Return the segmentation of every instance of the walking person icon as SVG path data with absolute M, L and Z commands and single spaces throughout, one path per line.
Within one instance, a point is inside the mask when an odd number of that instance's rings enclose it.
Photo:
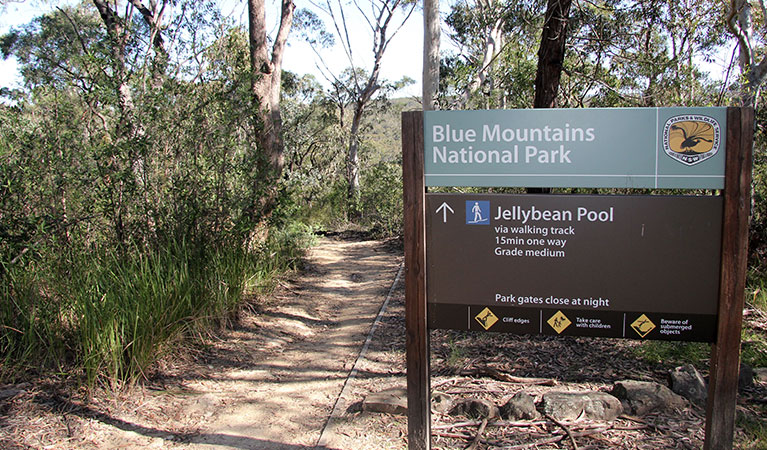
M 472 211 L 474 214 L 474 222 L 477 223 L 483 221 L 481 213 L 481 209 L 479 205 L 479 202 L 475 202 Z
M 471 225 L 490 225 L 490 202 L 481 200 L 466 200 L 466 224 Z

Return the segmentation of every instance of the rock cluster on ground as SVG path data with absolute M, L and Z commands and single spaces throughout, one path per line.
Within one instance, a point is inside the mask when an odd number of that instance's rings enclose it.
M 686 398 L 695 404 L 704 407 L 707 399 L 707 387 L 704 379 L 693 365 L 689 364 L 688 365 L 677 367 L 669 373 L 669 381 L 670 387 L 673 392 Z
M 623 413 L 623 407 L 620 400 L 613 396 L 607 393 L 598 391 L 572 392 L 552 391 L 543 395 L 542 406 L 546 415 L 558 420 L 575 420 L 581 417 L 597 420 L 601 420 L 608 421 L 613 420 Z
M 539 418 L 542 414 L 557 420 L 575 420 L 583 417 L 592 420 L 611 421 L 624 414 L 640 416 L 657 411 L 666 411 L 683 408 L 687 405 L 687 400 L 667 387 L 657 383 L 640 381 L 624 380 L 615 383 L 610 392 L 596 391 L 571 391 L 553 390 L 545 393 L 537 406 L 533 397 L 523 392 L 518 392 L 499 407 L 487 400 L 474 398 L 455 400 L 446 399 L 447 394 L 439 393 L 440 404 L 451 402 L 452 406 L 448 411 L 449 415 L 463 416 L 479 419 L 490 419 L 499 417 L 510 420 L 531 420 Z
M 694 366 L 686 364 L 669 372 L 669 386 L 647 381 L 625 380 L 615 382 L 610 391 L 582 391 L 578 392 L 555 390 L 545 393 L 537 404 L 533 396 L 521 391 L 505 399 L 500 406 L 489 400 L 480 398 L 460 398 L 438 391 L 432 392 L 432 409 L 437 413 L 481 419 L 535 420 L 545 415 L 557 420 L 571 420 L 586 418 L 594 420 L 611 421 L 622 415 L 642 416 L 653 412 L 668 411 L 684 408 L 689 402 L 704 408 L 707 396 L 706 381 Z M 407 411 L 406 390 L 400 389 L 395 391 L 372 394 L 363 402 L 363 409 L 367 411 L 403 414 Z

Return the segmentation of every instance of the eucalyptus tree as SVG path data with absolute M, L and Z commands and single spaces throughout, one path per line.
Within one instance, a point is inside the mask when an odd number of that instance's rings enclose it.
M 737 40 L 738 48 L 738 63 L 743 79 L 739 97 L 740 105 L 749 106 L 755 106 L 762 86 L 767 78 L 767 57 L 764 53 L 767 42 L 767 11 L 764 0 L 731 0 L 727 11 L 726 22 L 728 29 Z
M 131 139 L 141 132 L 141 127 L 135 113 L 135 108 L 130 80 L 132 75 L 128 59 L 131 45 L 135 45 L 136 34 L 132 28 L 136 25 L 133 21 L 134 15 L 138 12 L 149 29 L 149 35 L 154 55 L 153 74 L 158 78 L 164 75 L 167 59 L 167 52 L 165 48 L 163 36 L 163 15 L 168 4 L 175 2 L 150 0 L 149 7 L 139 0 L 130 0 L 126 5 L 122 16 L 118 10 L 118 5 L 102 0 L 92 0 L 105 27 L 112 56 L 110 62 L 111 67 L 112 81 L 117 93 L 120 116 L 118 124 L 118 132 L 123 138 Z
M 423 12 L 424 20 L 424 38 L 423 59 L 422 82 L 422 103 L 424 110 L 431 110 L 435 108 L 437 99 L 437 92 L 439 84 L 439 63 L 440 31 L 439 0 L 424 0 Z
M 564 3 L 511 0 L 496 3 L 495 15 L 488 14 L 487 7 L 465 1 L 456 4 L 446 20 L 461 53 L 443 59 L 443 70 L 453 81 L 443 83 L 447 89 L 452 82 L 453 94 L 475 99 L 469 106 L 527 107 L 556 104 L 561 107 L 685 104 L 714 102 L 716 89 L 699 65 L 704 60 L 713 58 L 724 43 L 722 10 L 715 4 L 701 0 L 634 0 L 630 1 L 604 0 L 572 3 L 568 14 L 564 14 Z M 482 77 L 488 47 L 486 43 L 494 25 L 494 17 L 504 17 L 503 47 L 494 60 L 496 64 L 485 78 L 492 81 L 478 84 L 471 81 Z M 548 82 L 540 78 L 547 73 L 551 75 Z M 536 56 L 530 49 L 540 49 Z M 534 89 L 531 81 L 539 79 Z M 558 82 L 560 89 L 551 89 Z
M 712 57 L 724 43 L 721 12 L 714 3 L 698 0 L 638 0 L 632 3 L 611 5 L 606 14 L 623 29 L 611 26 L 613 38 L 604 49 L 600 64 L 622 80 L 621 92 L 625 100 L 643 106 L 689 105 L 696 103 L 711 103 L 712 91 L 707 84 L 707 75 L 698 67 L 703 60 Z M 594 39 L 594 28 L 584 28 L 583 39 Z M 584 12 L 593 15 L 595 10 Z
M 529 107 L 531 99 L 527 98 L 520 102 L 519 94 L 524 91 L 531 92 L 532 82 L 526 78 L 532 58 L 529 50 L 537 45 L 540 26 L 540 16 L 543 6 L 540 1 L 476 0 L 462 0 L 452 5 L 451 11 L 445 19 L 449 30 L 448 36 L 459 51 L 443 59 L 441 70 L 445 77 L 440 86 L 442 102 L 453 107 L 463 108 L 478 107 Z
M 20 164 L 28 166 L 24 177 L 17 177 L 17 190 L 37 177 L 40 196 L 30 195 L 34 190 L 28 190 L 29 218 L 41 218 L 47 229 L 57 223 L 63 227 L 72 217 L 75 199 L 70 190 L 74 188 L 72 181 L 91 178 L 94 174 L 87 172 L 93 163 L 100 169 L 109 181 L 102 184 L 105 201 L 103 206 L 112 222 L 111 230 L 119 242 L 124 242 L 125 230 L 123 222 L 124 205 L 117 190 L 119 184 L 124 184 L 125 176 L 116 176 L 118 163 L 127 159 L 113 145 L 128 128 L 126 114 L 119 114 L 121 119 L 117 120 L 113 111 L 121 110 L 119 104 L 133 103 L 126 101 L 127 96 L 120 97 L 114 83 L 116 76 L 111 64 L 114 55 L 98 15 L 85 4 L 74 7 L 60 8 L 38 18 L 23 27 L 13 29 L 0 39 L 3 57 L 16 56 L 29 98 L 23 97 L 17 106 L 23 118 L 14 130 L 5 130 L 5 142 L 9 144 L 9 155 Z M 97 142 L 111 149 L 98 158 L 92 158 L 86 147 Z M 58 207 L 48 209 L 49 215 L 42 214 L 45 202 Z M 37 134 L 29 132 L 28 126 L 40 128 Z M 66 142 L 78 134 L 83 137 L 72 142 Z M 72 165 L 65 162 L 71 159 L 80 163 Z M 48 166 L 40 165 L 36 160 L 48 162 Z
M 469 20 L 480 32 L 478 39 L 481 50 L 477 63 L 477 70 L 464 93 L 464 106 L 468 103 L 470 92 L 475 91 L 482 86 L 492 90 L 492 78 L 490 74 L 492 67 L 497 63 L 496 59 L 503 49 L 505 40 L 504 29 L 509 18 L 507 14 L 509 12 L 508 5 L 503 5 L 499 0 L 477 0 L 473 6 L 468 10 L 468 4 L 464 4 L 462 10 L 470 13 L 464 17 L 452 15 L 451 18 L 457 20 L 452 23 L 458 23 L 458 20 Z
M 381 70 L 384 56 L 392 40 L 414 12 L 417 2 L 406 0 L 375 0 L 369 1 L 353 0 L 345 5 L 339 0 L 324 0 L 314 4 L 325 17 L 332 31 L 328 32 L 322 25 L 323 21 L 317 14 L 307 11 L 303 13 L 306 20 L 314 25 L 313 31 L 319 38 L 308 38 L 320 60 L 319 68 L 324 76 L 329 80 L 337 91 L 337 97 L 347 99 L 352 110 L 346 159 L 346 175 L 348 186 L 348 199 L 352 205 L 358 201 L 360 186 L 360 160 L 359 155 L 361 126 L 368 105 L 382 90 L 396 89 L 412 82 L 408 77 L 396 82 L 381 80 Z M 352 15 L 369 32 L 372 43 L 372 55 L 368 58 L 363 58 L 367 63 L 360 63 L 360 58 L 355 54 L 357 46 L 355 42 L 359 36 L 352 27 Z M 342 72 L 335 69 L 321 56 L 317 43 L 328 45 L 336 43 L 341 46 L 348 66 Z
M 767 75 L 767 11 L 764 0 L 731 0 L 726 11 L 726 23 L 729 31 L 736 39 L 737 60 L 740 76 L 735 86 L 735 99 L 740 106 L 755 107 L 755 124 L 756 132 L 753 155 L 754 163 L 751 213 L 750 240 L 749 244 L 751 261 L 756 273 L 764 274 L 767 269 L 767 137 L 764 130 L 767 123 L 767 113 L 760 103 L 764 102 L 766 94 L 763 88 Z
M 0 348 L 19 348 L 18 354 L 36 354 L 50 344 L 64 348 L 49 358 L 55 365 L 70 357 L 83 363 L 88 377 L 108 366 L 112 376 L 129 378 L 142 371 L 168 334 L 177 339 L 191 322 L 202 323 L 231 307 L 259 250 L 267 245 L 261 239 L 267 226 L 261 208 L 267 180 L 261 144 L 254 132 L 253 119 L 259 115 L 251 82 L 279 69 L 272 58 L 253 68 L 248 30 L 222 18 L 212 1 L 93 1 L 55 9 L 0 37 L 0 51 L 18 59 L 25 85 L 12 104 L 0 106 L 0 305 Z
M 279 106 L 281 87 L 282 65 L 285 48 L 292 24 L 295 6 L 292 0 L 282 0 L 277 34 L 272 39 L 268 34 L 269 26 L 266 19 L 266 7 L 265 0 L 248 0 L 248 20 L 251 73 L 251 88 L 257 113 L 255 118 L 257 138 L 264 155 L 261 172 L 270 183 L 279 179 L 284 163 L 284 143 L 282 135 L 282 120 Z
M 153 242 L 160 234 L 186 233 L 209 220 L 240 220 L 239 201 L 232 201 L 228 189 L 241 188 L 240 174 L 248 174 L 251 187 L 237 196 L 252 202 L 247 208 L 252 218 L 258 210 L 257 192 L 253 179 L 259 179 L 255 154 L 245 154 L 246 142 L 255 140 L 253 128 L 245 129 L 239 123 L 250 124 L 252 96 L 248 92 L 250 73 L 247 33 L 238 33 L 210 1 L 184 1 L 170 2 L 124 2 L 118 11 L 114 2 L 60 7 L 1 37 L 0 46 L 4 57 L 17 56 L 27 93 L 17 101 L 23 116 L 38 124 L 39 132 L 13 138 L 33 151 L 28 160 L 35 161 L 35 153 L 50 147 L 60 163 L 45 173 L 57 173 L 60 184 L 56 222 L 82 223 L 82 217 L 88 217 L 94 241 L 107 240 L 122 248 L 133 242 Z M 212 179 L 219 183 L 215 196 L 203 194 Z M 231 168 L 237 158 L 237 170 L 209 172 L 208 168 Z M 219 204 L 214 217 L 201 218 L 211 211 L 209 203 Z M 41 161 L 53 161 L 49 157 L 40 156 Z M 240 223 L 240 229 L 249 229 L 247 224 Z M 25 154 L 16 149 L 16 158 Z

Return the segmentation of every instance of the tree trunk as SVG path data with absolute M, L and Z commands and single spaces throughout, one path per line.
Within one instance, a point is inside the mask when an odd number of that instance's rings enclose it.
M 167 1 L 162 1 L 159 6 L 156 1 L 150 1 L 150 7 L 145 6 L 140 0 L 130 0 L 130 2 L 141 14 L 150 31 L 150 41 L 154 50 L 154 56 L 151 63 L 150 72 L 152 75 L 152 87 L 156 89 L 161 87 L 167 68 L 169 57 L 162 34 L 162 21 Z
M 548 0 L 540 47 L 538 54 L 538 63 L 535 86 L 534 108 L 554 108 L 557 104 L 556 100 L 559 87 L 565 54 L 565 48 L 571 0 Z
M 112 56 L 113 76 L 116 87 L 118 99 L 118 106 L 120 114 L 117 132 L 119 137 L 130 138 L 134 136 L 134 115 L 135 109 L 130 88 L 127 81 L 125 53 L 127 42 L 127 33 L 121 19 L 108 3 L 102 0 L 93 0 L 93 1 L 107 30 L 107 34 L 110 40 Z
M 364 105 L 357 102 L 352 120 L 349 141 L 349 148 L 347 156 L 347 166 L 348 196 L 349 204 L 354 208 L 359 197 L 360 193 L 359 160 L 359 129 L 361 125 L 364 109 Z
M 437 95 L 439 83 L 439 58 L 440 34 L 439 0 L 424 0 L 424 45 L 422 81 L 422 102 L 424 110 L 438 109 L 437 104 Z
M 503 48 L 504 44 L 504 40 L 503 27 L 505 20 L 504 16 L 498 14 L 498 9 L 504 7 L 496 0 L 477 1 L 476 7 L 479 15 L 484 21 L 491 17 L 493 19 L 484 26 L 482 40 L 483 40 L 483 51 L 482 58 L 478 65 L 479 67 L 477 72 L 473 77 L 463 94 L 461 106 L 463 108 L 476 107 L 476 104 L 470 104 L 472 93 L 480 92 L 489 94 L 492 90 L 492 77 L 488 77 L 491 73 L 493 65 Z M 488 108 L 490 99 L 488 94 L 482 107 Z
M 292 22 L 295 6 L 292 0 L 282 0 L 280 27 L 269 55 L 269 47 L 264 0 L 248 0 L 249 34 L 251 73 L 251 90 L 255 106 L 254 122 L 260 151 L 260 173 L 265 175 L 267 180 L 279 180 L 284 164 L 284 149 L 281 114 L 279 106 L 282 62 L 285 46 Z
M 755 106 L 761 87 L 767 77 L 767 56 L 763 57 L 761 61 L 757 63 L 752 45 L 754 32 L 753 25 L 752 8 L 749 0 L 731 0 L 730 11 L 727 20 L 728 27 L 738 41 L 739 55 L 739 66 L 747 81 L 741 88 L 740 97 L 741 106 Z M 764 4 L 760 3 L 763 15 L 765 13 Z
M 136 137 L 137 131 L 135 108 L 126 68 L 126 48 L 128 40 L 127 33 L 123 21 L 107 2 L 100 0 L 93 0 L 107 31 L 112 55 L 112 74 L 117 96 L 117 106 L 119 115 L 115 131 L 117 141 L 116 145 L 127 142 Z M 113 154 L 109 159 L 108 170 L 105 179 L 108 189 L 114 231 L 118 249 L 122 252 L 127 241 L 126 230 L 124 222 L 124 206 L 125 184 L 120 175 L 129 170 L 132 165 L 133 158 L 130 154 L 126 155 Z
M 565 54 L 565 47 L 567 36 L 567 27 L 571 0 L 548 0 L 538 57 L 538 63 L 535 83 L 534 108 L 555 108 L 557 104 L 557 97 Z M 528 188 L 527 193 L 551 193 L 551 188 Z

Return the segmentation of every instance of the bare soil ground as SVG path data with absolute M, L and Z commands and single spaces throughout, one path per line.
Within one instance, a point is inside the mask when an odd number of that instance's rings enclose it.
M 0 449 L 28 449 L 168 448 L 173 449 L 304 449 L 369 450 L 407 448 L 407 425 L 405 416 L 363 412 L 361 403 L 368 394 L 395 387 L 405 388 L 404 282 L 396 276 L 401 266 L 401 253 L 382 242 L 332 236 L 323 238 L 310 253 L 304 272 L 282 282 L 274 294 L 245 310 L 236 327 L 210 339 L 209 345 L 180 358 L 167 358 L 145 384 L 118 393 L 104 392 L 88 397 L 55 380 L 0 387 Z M 476 397 L 500 403 L 522 390 L 539 400 L 547 390 L 607 390 L 616 380 L 631 379 L 664 382 L 672 361 L 654 365 L 638 359 L 633 349 L 641 343 L 626 340 L 514 336 L 489 333 L 473 334 L 440 330 L 431 332 L 432 388 L 458 398 Z M 689 404 L 681 410 L 638 417 L 623 416 L 612 422 L 581 420 L 556 423 L 548 419 L 515 422 L 492 421 L 486 424 L 474 418 L 433 413 L 433 449 L 526 449 L 701 449 L 705 411 Z M 759 383 L 739 394 L 739 412 L 766 421 L 767 385 Z M 556 380 L 556 387 L 503 381 L 488 376 L 466 375 L 484 366 L 515 377 L 543 377 Z M 370 333 L 373 322 L 388 297 L 387 307 Z
M 400 266 L 401 254 L 383 242 L 325 236 L 310 252 L 304 270 L 293 279 L 283 280 L 270 298 L 260 299 L 243 312 L 237 326 L 209 339 L 209 345 L 193 354 L 167 359 L 146 384 L 116 393 L 104 391 L 87 399 L 83 392 L 74 392 L 58 380 L 0 387 L 5 396 L 0 402 L 0 448 L 79 449 L 115 448 L 242 449 L 291 449 L 314 448 Z

